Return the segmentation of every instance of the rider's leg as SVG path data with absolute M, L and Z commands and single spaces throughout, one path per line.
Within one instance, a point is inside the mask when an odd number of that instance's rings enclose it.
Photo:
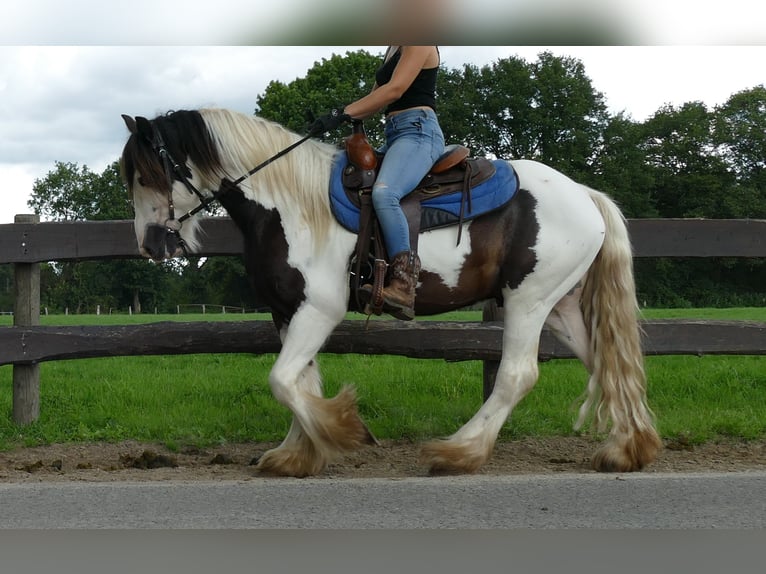
M 400 205 L 401 199 L 415 188 L 444 150 L 444 138 L 434 112 L 430 110 L 414 109 L 397 114 L 387 119 L 386 126 L 387 150 L 372 192 L 373 205 L 381 227 L 383 238 L 391 265 L 389 274 L 390 282 L 383 290 L 384 310 L 401 319 L 412 319 L 414 315 L 414 305 L 415 289 L 420 268 L 420 260 L 410 246 L 409 225 Z M 373 286 L 367 285 L 362 288 L 370 295 Z

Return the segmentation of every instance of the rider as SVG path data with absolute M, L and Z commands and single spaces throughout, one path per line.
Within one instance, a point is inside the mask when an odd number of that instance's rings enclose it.
M 314 132 L 330 131 L 348 119 L 366 119 L 383 109 L 385 114 L 385 155 L 372 191 L 372 202 L 381 227 L 384 242 L 390 263 L 388 284 L 383 290 L 383 310 L 400 319 L 409 320 L 414 317 L 415 290 L 421 266 L 417 253 L 411 248 L 408 223 L 400 204 L 401 199 L 413 190 L 444 151 L 444 137 L 435 112 L 436 80 L 440 62 L 438 46 L 391 46 L 387 49 L 383 63 L 376 73 L 374 85 L 370 93 L 341 109 L 335 109 L 329 114 L 318 119 L 310 129 Z M 369 299 L 372 292 L 372 285 L 364 285 L 362 289 Z

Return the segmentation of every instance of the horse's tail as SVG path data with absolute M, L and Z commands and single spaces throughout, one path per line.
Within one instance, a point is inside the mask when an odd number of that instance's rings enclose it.
M 654 459 L 661 445 L 660 439 L 654 427 L 653 415 L 646 402 L 646 382 L 633 269 L 632 249 L 625 219 L 616 204 L 603 193 L 589 189 L 590 196 L 600 211 L 605 223 L 605 236 L 603 245 L 586 275 L 582 293 L 581 306 L 590 341 L 593 363 L 586 398 L 580 410 L 576 428 L 580 427 L 592 411 L 598 431 L 605 431 L 611 418 L 609 441 L 593 456 L 593 468 L 604 471 L 619 471 L 638 470 Z

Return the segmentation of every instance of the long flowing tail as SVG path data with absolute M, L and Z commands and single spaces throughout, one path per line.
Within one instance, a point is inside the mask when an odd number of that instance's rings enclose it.
M 611 420 L 610 434 L 606 443 L 593 457 L 592 464 L 597 470 L 622 472 L 640 469 L 654 460 L 662 444 L 654 426 L 654 417 L 646 401 L 646 383 L 633 270 L 632 250 L 625 219 L 616 204 L 603 193 L 589 189 L 590 196 L 603 216 L 606 226 L 604 243 L 586 276 L 582 296 L 582 312 L 589 332 L 593 361 L 593 370 L 588 384 L 587 397 L 580 410 L 576 428 L 580 428 L 592 411 L 597 430 L 606 431 Z

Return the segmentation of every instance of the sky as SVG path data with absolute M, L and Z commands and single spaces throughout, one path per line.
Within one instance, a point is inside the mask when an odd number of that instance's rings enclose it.
M 264 3 L 240 0 L 216 0 L 216 10 L 203 10 L 198 3 L 176 0 L 113 0 L 109 2 L 86 0 L 6 0 L 0 31 L 0 224 L 12 222 L 15 214 L 31 212 L 27 204 L 35 179 L 44 179 L 57 161 L 74 163 L 99 173 L 118 158 L 128 135 L 120 114 L 154 116 L 172 109 L 217 106 L 253 113 L 257 99 L 272 79 L 287 83 L 302 76 L 321 59 L 361 49 L 380 55 L 385 46 L 327 45 L 283 45 L 288 40 L 325 37 L 310 25 L 317 4 L 306 0 L 283 0 L 267 14 L 260 13 Z M 412 23 L 425 21 L 410 13 L 413 6 L 450 8 L 434 35 L 466 43 L 471 40 L 513 40 L 515 32 L 524 45 L 441 45 L 442 63 L 449 68 L 459 68 L 466 63 L 482 66 L 513 55 L 533 62 L 543 50 L 580 59 L 595 89 L 603 93 L 610 112 L 622 111 L 641 122 L 664 105 L 700 101 L 711 107 L 724 103 L 732 94 L 766 83 L 766 37 L 758 9 L 741 0 L 711 3 L 718 11 L 706 10 L 706 0 L 666 2 L 645 1 L 640 9 L 627 2 L 599 0 L 580 1 L 577 15 L 566 11 L 574 4 L 560 0 L 473 0 L 471 14 L 502 14 L 510 32 L 502 33 L 479 17 L 461 13 L 463 3 L 440 0 L 358 0 L 350 5 L 391 24 L 380 43 L 395 43 L 390 36 L 405 35 Z M 562 19 L 572 21 L 585 17 L 591 27 L 563 39 L 594 39 L 594 45 L 560 45 L 544 30 L 558 30 Z M 347 15 L 340 0 L 326 0 L 321 18 L 342 21 Z M 407 18 L 382 17 L 376 10 L 404 2 Z M 295 13 L 303 14 L 304 27 L 295 27 Z M 694 6 L 691 17 L 681 9 Z

